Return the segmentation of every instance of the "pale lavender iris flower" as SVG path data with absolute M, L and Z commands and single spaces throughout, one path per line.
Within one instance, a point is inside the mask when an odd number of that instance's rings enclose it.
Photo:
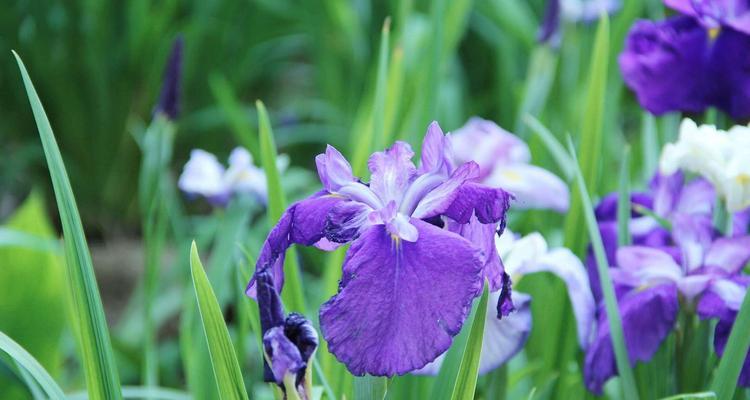
M 525 275 L 541 272 L 553 273 L 565 283 L 577 324 L 578 343 L 583 350 L 588 346 L 594 325 L 595 303 L 589 287 L 588 277 L 585 268 L 581 262 L 568 248 L 549 248 L 544 238 L 538 233 L 533 233 L 520 238 L 513 233 L 507 229 L 503 234 L 495 239 L 497 249 L 507 272 L 516 284 Z M 495 311 L 488 308 L 486 315 L 485 329 L 479 368 L 480 373 L 486 373 L 504 364 L 522 349 L 532 328 L 531 296 L 513 290 L 512 297 L 516 310 L 505 318 L 497 319 Z M 443 355 L 417 373 L 434 375 L 438 373 L 444 357 Z M 491 300 L 497 301 L 500 293 L 491 293 Z
M 518 137 L 506 131 L 491 121 L 473 117 L 463 126 L 449 135 L 455 163 L 462 163 L 471 160 L 479 164 L 481 182 L 487 186 L 504 188 L 515 197 L 514 207 L 525 208 L 548 208 L 560 212 L 566 212 L 569 206 L 569 193 L 567 185 L 555 175 L 540 167 L 530 164 L 531 154 L 528 146 Z
M 449 348 L 464 323 L 472 302 L 481 292 L 483 279 L 487 279 L 492 289 L 510 298 L 500 259 L 494 247 L 486 245 L 503 225 L 511 197 L 504 190 L 478 184 L 480 169 L 475 162 L 467 162 L 456 167 L 451 160 L 447 140 L 436 122 L 429 126 L 422 146 L 421 161 L 417 168 L 411 160 L 414 154 L 407 143 L 397 142 L 386 151 L 373 153 L 368 162 L 371 178 L 367 184 L 355 177 L 349 163 L 335 148 L 328 146 L 325 153 L 317 156 L 316 163 L 323 190 L 289 207 L 269 234 L 259 256 L 254 277 L 248 285 L 247 294 L 256 298 L 258 273 L 271 272 L 277 291 L 283 287 L 283 263 L 286 249 L 293 244 L 314 245 L 326 251 L 337 245 L 352 242 L 343 263 L 343 271 L 338 293 L 321 306 L 319 317 L 321 330 L 331 352 L 355 375 L 389 376 L 407 373 L 423 367 Z M 500 301 L 498 308 L 508 309 L 508 302 Z
M 206 198 L 210 203 L 216 206 L 225 206 L 234 194 L 248 194 L 265 204 L 267 197 L 266 178 L 263 170 L 253 164 L 252 156 L 245 148 L 237 147 L 231 153 L 228 160 L 228 168 L 224 167 L 213 154 L 200 149 L 194 149 L 178 180 L 178 187 L 189 196 L 198 196 Z M 288 158 L 280 155 L 277 167 L 283 171 L 288 164 Z

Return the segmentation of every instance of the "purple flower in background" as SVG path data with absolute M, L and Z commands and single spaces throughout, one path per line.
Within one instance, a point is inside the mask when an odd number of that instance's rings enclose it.
M 530 164 L 531 156 L 528 146 L 518 137 L 504 130 L 492 121 L 473 117 L 464 126 L 454 132 L 449 136 L 452 148 L 454 162 L 459 163 L 474 161 L 479 165 L 481 182 L 487 186 L 503 188 L 512 194 L 516 201 L 513 205 L 522 208 L 549 208 L 559 212 L 567 211 L 569 204 L 569 194 L 567 186 L 562 180 L 547 170 Z
M 610 259 L 611 274 L 618 300 L 629 357 L 632 363 L 650 360 L 673 328 L 682 302 L 686 309 L 698 309 L 703 318 L 715 317 L 729 319 L 725 314 L 737 310 L 744 296 L 744 287 L 735 281 L 741 278 L 741 270 L 750 258 L 750 237 L 745 234 L 747 226 L 740 228 L 737 235 L 730 237 L 719 237 L 712 225 L 712 214 L 715 192 L 708 182 L 699 178 L 684 185 L 682 174 L 669 176 L 657 176 L 652 183 L 654 193 L 639 198 L 644 203 L 650 202 L 654 213 L 670 223 L 671 232 L 662 227 L 639 222 L 654 218 L 642 216 L 631 219 L 630 229 L 640 224 L 648 229 L 633 233 L 634 246 L 616 247 L 616 234 L 608 246 L 615 251 L 614 260 Z M 599 394 L 605 381 L 617 373 L 605 309 L 600 305 L 597 332 L 586 354 L 584 375 L 588 389 Z M 609 201 L 604 201 L 597 210 L 606 215 L 611 206 Z M 658 232 L 658 240 L 652 240 L 654 232 Z
M 229 159 L 229 168 L 225 168 L 217 159 L 215 155 L 199 149 L 192 150 L 189 161 L 185 165 L 183 171 L 178 180 L 178 186 L 182 191 L 191 196 L 202 196 L 215 206 L 223 206 L 227 204 L 232 195 L 242 193 L 252 195 L 262 202 L 266 202 L 267 194 L 265 173 L 259 168 L 253 165 L 252 155 L 245 148 L 237 147 L 231 153 Z M 277 167 L 281 170 L 285 169 L 288 164 L 288 158 L 279 156 Z
M 563 248 L 549 249 L 545 240 L 538 232 L 519 238 L 507 229 L 503 234 L 495 239 L 497 250 L 504 263 L 505 269 L 515 282 L 520 281 L 524 275 L 540 272 L 550 272 L 563 280 L 566 286 L 577 324 L 579 346 L 586 349 L 593 327 L 595 307 L 594 299 L 591 294 L 585 268 L 581 262 L 569 249 Z M 532 326 L 532 318 L 530 305 L 531 299 L 529 295 L 515 291 L 511 294 L 516 311 L 502 319 L 497 319 L 495 310 L 487 309 L 483 346 L 479 369 L 480 373 L 486 373 L 507 362 L 523 348 Z M 425 374 L 437 374 L 442 363 L 443 355 L 417 372 Z M 490 295 L 494 301 L 501 295 L 498 291 Z
M 161 113 L 171 120 L 177 119 L 180 109 L 180 84 L 182 72 L 183 51 L 184 43 L 181 35 L 175 39 L 165 68 L 162 88 L 158 102 L 154 110 L 154 115 Z
M 598 19 L 602 13 L 612 14 L 621 8 L 621 0 L 548 0 L 546 4 L 545 10 L 537 38 L 541 42 L 550 43 L 554 45 L 559 41 L 559 30 L 561 19 L 566 21 L 577 22 L 590 22 Z
M 285 317 L 281 300 L 273 282 L 273 278 L 270 271 L 261 271 L 257 276 L 258 302 L 265 356 L 264 361 L 264 381 L 269 382 L 275 382 L 285 391 L 293 388 L 303 400 L 311 399 L 308 366 L 318 345 L 318 336 L 310 322 L 299 314 L 292 313 Z
M 747 71 L 750 66 L 750 15 L 744 2 L 735 1 L 665 0 L 665 4 L 685 14 L 660 21 L 637 21 L 629 32 L 623 52 L 618 57 L 624 81 L 636 94 L 641 105 L 651 112 L 658 115 L 672 111 L 701 112 L 709 106 L 718 107 L 736 119 L 750 117 L 750 75 Z
M 467 316 L 472 301 L 481 291 L 483 278 L 488 279 L 493 290 L 502 289 L 503 266 L 493 247 L 486 245 L 503 225 L 510 197 L 503 189 L 486 187 L 477 183 L 480 171 L 476 163 L 468 162 L 455 167 L 450 158 L 446 139 L 436 122 L 429 126 L 423 145 L 419 168 L 412 163 L 413 152 L 408 144 L 399 141 L 386 151 L 374 153 L 369 159 L 370 181 L 367 185 L 355 177 L 347 160 L 331 146 L 315 160 L 324 190 L 289 207 L 269 234 L 259 256 L 254 277 L 248 285 L 247 295 L 258 296 L 258 274 L 270 271 L 277 290 L 281 290 L 283 283 L 283 262 L 286 249 L 293 244 L 314 245 L 325 250 L 351 242 L 343 264 L 343 271 L 338 293 L 321 306 L 319 318 L 322 332 L 330 351 L 356 375 L 390 376 L 409 372 L 422 367 L 448 349 Z

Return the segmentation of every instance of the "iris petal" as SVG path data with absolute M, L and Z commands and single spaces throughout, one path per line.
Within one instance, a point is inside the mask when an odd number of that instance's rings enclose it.
M 406 373 L 422 367 L 448 349 L 467 316 L 472 301 L 481 287 L 481 266 L 477 252 L 471 243 L 457 235 L 417 219 L 411 219 L 419 234 L 419 241 L 413 242 L 394 240 L 383 225 L 371 226 L 351 246 L 345 259 L 339 293 L 324 304 L 320 311 L 321 328 L 330 350 L 355 375 L 389 376 Z

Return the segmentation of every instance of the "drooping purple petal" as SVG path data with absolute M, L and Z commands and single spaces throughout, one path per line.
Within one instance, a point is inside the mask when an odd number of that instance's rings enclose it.
M 567 185 L 558 177 L 545 169 L 529 164 L 516 163 L 496 167 L 491 174 L 484 179 L 483 183 L 489 186 L 503 188 L 515 197 L 515 205 L 521 208 L 549 208 L 559 212 L 566 212 L 569 206 L 569 193 Z
M 499 294 L 497 302 L 496 311 L 496 316 L 499 320 L 509 315 L 516 310 L 516 306 L 513 302 L 512 295 L 512 281 L 510 276 L 504 271 L 502 278 L 502 285 Z
M 368 218 L 369 214 L 374 211 L 365 204 L 353 201 L 342 202 L 335 205 L 328 213 L 324 232 L 327 240 L 336 243 L 347 243 L 358 238 L 361 232 L 370 225 Z
M 467 182 L 460 186 L 454 200 L 443 214 L 462 224 L 467 224 L 473 215 L 483 224 L 497 223 L 500 222 L 504 227 L 505 217 L 510 205 L 511 198 L 510 194 L 503 190 L 498 188 L 493 188 L 472 182 Z
M 530 305 L 531 297 L 525 293 L 513 292 L 513 303 L 517 306 L 517 310 L 503 319 L 498 319 L 495 312 L 491 306 L 487 309 L 483 342 L 479 367 L 479 373 L 484 374 L 506 363 L 522 349 L 529 335 L 532 324 L 532 318 Z M 436 359 L 421 369 L 413 373 L 419 375 L 437 375 L 445 357 L 445 352 Z M 499 292 L 492 292 L 489 298 L 489 303 L 494 304 L 498 302 L 500 296 Z
M 345 259 L 339 292 L 322 306 L 320 312 L 321 329 L 331 351 L 355 375 L 389 376 L 406 373 L 425 366 L 448 348 L 464 322 L 473 299 L 481 286 L 481 266 L 478 253 L 471 243 L 457 235 L 417 219 L 412 219 L 410 223 L 418 229 L 419 241 L 412 242 L 394 240 L 382 225 L 371 226 L 350 248 Z
M 256 276 L 257 282 L 257 300 L 261 325 L 261 330 L 263 334 L 275 327 L 283 326 L 284 322 L 284 313 L 281 300 L 273 282 L 273 276 L 269 270 L 259 272 Z M 268 363 L 264 357 L 264 380 L 267 382 L 277 382 L 274 373 Z
M 446 225 L 447 229 L 460 235 L 476 246 L 480 251 L 480 259 L 483 266 L 482 271 L 482 277 L 488 280 L 490 289 L 493 292 L 502 289 L 504 268 L 495 243 L 495 238 L 497 234 L 495 225 L 482 223 L 474 216 L 466 223 L 457 222 L 449 219 Z
M 298 386 L 303 384 L 305 375 L 305 370 L 317 348 L 319 343 L 318 335 L 310 321 L 303 316 L 297 313 L 290 313 L 284 322 L 284 335 L 293 343 L 300 353 L 301 359 L 306 365 L 298 372 L 296 382 Z
M 318 173 L 320 180 L 323 185 L 324 189 L 331 193 L 335 193 L 345 186 L 357 182 L 353 175 L 352 168 L 349 163 L 339 151 L 332 146 L 328 145 L 325 153 L 317 155 L 315 160 Z
M 276 290 L 281 291 L 284 281 L 283 268 L 285 251 L 293 244 L 301 244 L 307 246 L 313 245 L 322 239 L 325 235 L 327 218 L 331 209 L 341 202 L 346 200 L 338 196 L 334 196 L 324 192 L 319 192 L 311 197 L 293 204 L 284 212 L 279 221 L 272 229 L 263 245 L 256 264 L 256 272 L 247 287 L 246 294 L 251 297 L 256 298 L 256 274 L 267 269 L 271 270 Z
M 631 291 L 618 301 L 623 327 L 623 331 L 630 361 L 633 366 L 638 361 L 649 361 L 668 334 L 672 331 L 679 308 L 677 289 L 675 285 L 665 284 L 638 291 Z M 601 309 L 596 335 L 593 342 L 586 351 L 584 369 L 584 378 L 587 388 L 595 394 L 600 395 L 605 382 L 617 373 L 606 310 Z
M 701 112 L 707 107 L 708 103 L 703 77 L 707 70 L 708 47 L 709 38 L 706 30 L 691 17 L 683 16 L 676 16 L 663 21 L 656 22 L 644 20 L 637 21 L 631 28 L 627 37 L 625 47 L 618 59 L 623 78 L 629 88 L 634 91 L 640 104 L 650 112 L 658 115 L 671 111 Z
M 409 144 L 404 142 L 397 141 L 388 149 L 383 152 L 379 152 L 373 153 L 368 161 L 368 166 L 371 173 L 370 189 L 377 194 L 384 204 L 394 201 L 398 204 L 407 188 L 416 174 L 416 168 L 411 160 L 414 154 Z

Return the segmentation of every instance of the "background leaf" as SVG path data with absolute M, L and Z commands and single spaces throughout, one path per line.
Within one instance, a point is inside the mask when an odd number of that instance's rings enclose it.
M 462 359 L 455 383 L 452 396 L 452 400 L 470 400 L 474 398 L 480 362 L 489 293 L 488 283 L 485 279 L 483 292 L 471 323 L 470 333 L 464 350 Z

